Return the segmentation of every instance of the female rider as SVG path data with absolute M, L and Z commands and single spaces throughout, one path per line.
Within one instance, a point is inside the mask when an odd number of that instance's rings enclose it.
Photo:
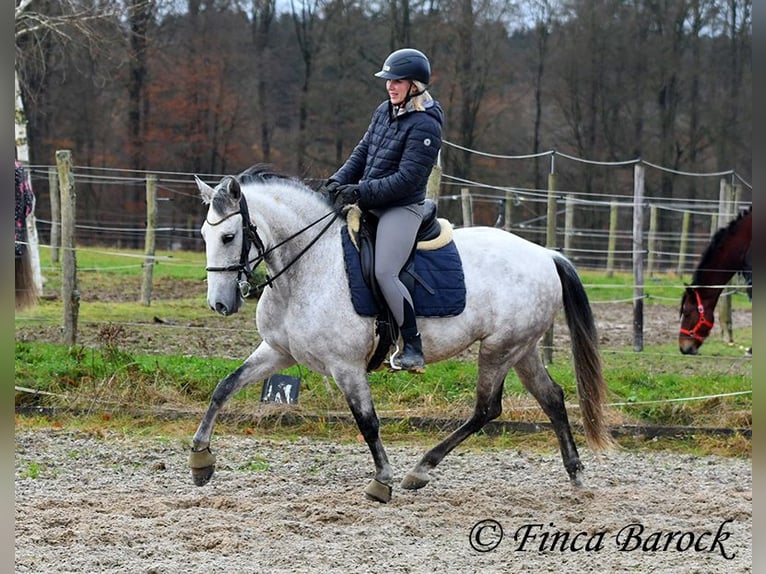
M 375 76 L 385 79 L 389 98 L 378 106 L 364 135 L 343 165 L 328 180 L 323 189 L 333 198 L 338 208 L 354 203 L 378 217 L 376 240 L 375 275 L 383 296 L 400 328 L 404 344 L 403 352 L 395 356 L 391 363 L 394 368 L 423 373 L 425 366 L 421 340 L 417 326 L 413 302 L 409 291 L 399 279 L 399 274 L 413 248 L 417 231 L 421 222 L 427 182 L 440 150 L 443 115 L 441 107 L 427 91 L 431 73 L 429 59 L 416 49 L 404 48 L 391 53 Z

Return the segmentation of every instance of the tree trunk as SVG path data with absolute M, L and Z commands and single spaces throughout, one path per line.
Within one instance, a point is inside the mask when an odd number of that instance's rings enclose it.
M 15 131 L 16 157 L 26 169 L 30 163 L 30 156 L 28 140 L 26 115 L 17 71 L 15 69 Z M 38 293 L 42 293 L 43 281 L 41 270 L 39 251 L 39 239 L 37 231 L 35 212 L 36 198 L 33 202 L 33 207 L 26 219 L 28 246 L 33 275 L 34 283 Z M 29 183 L 31 188 L 31 177 Z

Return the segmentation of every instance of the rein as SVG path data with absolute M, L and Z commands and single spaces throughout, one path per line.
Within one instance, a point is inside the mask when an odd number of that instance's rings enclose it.
M 695 288 L 691 291 L 695 294 L 697 302 L 697 307 L 699 318 L 694 328 L 692 330 L 681 328 L 679 332 L 681 335 L 685 335 L 692 338 L 700 343 L 704 342 L 707 335 L 703 336 L 697 333 L 701 327 L 706 327 L 710 330 L 714 326 L 713 322 L 709 320 L 705 317 L 704 310 L 699 293 Z
M 282 269 L 272 276 L 267 276 L 266 281 L 255 286 L 255 290 L 260 290 L 267 286 L 272 287 L 275 280 L 283 274 L 303 256 L 330 227 L 339 215 L 337 211 L 332 210 L 321 217 L 270 248 L 266 249 L 255 225 L 251 222 L 245 196 L 240 196 L 240 210 L 230 213 L 214 223 L 206 219 L 208 225 L 215 226 L 239 213 L 242 217 L 243 240 L 239 263 L 227 266 L 211 267 L 206 267 L 207 272 L 238 272 L 237 280 L 240 292 L 244 299 L 248 296 L 252 288 L 249 281 L 255 268 L 272 252 L 299 236 L 328 217 L 333 216 L 314 238 L 289 262 Z M 249 259 L 249 253 L 253 244 L 256 248 L 258 254 L 254 259 Z M 245 279 L 241 279 L 244 273 Z

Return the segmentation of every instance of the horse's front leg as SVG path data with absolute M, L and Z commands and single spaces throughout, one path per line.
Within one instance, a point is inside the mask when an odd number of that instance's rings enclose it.
M 194 436 L 189 461 L 194 482 L 198 487 L 207 484 L 214 474 L 216 459 L 210 449 L 210 444 L 214 423 L 221 408 L 232 396 L 245 386 L 254 382 L 262 380 L 294 364 L 295 360 L 290 356 L 276 350 L 263 341 L 241 366 L 221 380 L 216 387 L 207 410 Z
M 378 417 L 375 410 L 369 385 L 364 366 L 354 371 L 342 370 L 333 370 L 333 377 L 344 395 L 361 433 L 371 452 L 376 469 L 375 476 L 365 490 L 365 494 L 369 497 L 380 502 L 387 503 L 391 499 L 393 475 L 391 467 L 380 436 L 380 426 Z

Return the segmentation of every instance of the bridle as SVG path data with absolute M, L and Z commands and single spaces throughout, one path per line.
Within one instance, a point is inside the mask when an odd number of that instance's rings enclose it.
M 700 343 L 703 343 L 707 335 L 703 336 L 698 333 L 698 330 L 702 327 L 707 327 L 709 331 L 714 325 L 713 321 L 709 320 L 705 317 L 704 309 L 699 292 L 695 289 L 691 289 L 691 292 L 695 295 L 697 304 L 697 310 L 700 317 L 692 330 L 681 328 L 679 332 L 680 335 L 685 335 L 695 340 Z
M 332 210 L 321 217 L 275 245 L 267 249 L 258 233 L 256 225 L 251 221 L 245 197 L 241 195 L 239 203 L 239 210 L 232 212 L 213 222 L 206 218 L 206 222 L 212 226 L 216 226 L 236 215 L 241 215 L 243 236 L 239 262 L 228 266 L 206 266 L 206 272 L 237 272 L 237 281 L 240 293 L 246 299 L 252 288 L 250 281 L 254 269 L 273 251 L 297 237 L 315 225 L 332 215 L 331 219 L 309 243 L 289 262 L 278 272 L 272 276 L 267 276 L 266 280 L 254 288 L 260 290 L 267 286 L 272 287 L 275 280 L 284 273 L 304 255 L 329 228 L 339 215 L 337 211 Z M 257 252 L 256 258 L 250 259 L 249 255 L 253 245 Z

